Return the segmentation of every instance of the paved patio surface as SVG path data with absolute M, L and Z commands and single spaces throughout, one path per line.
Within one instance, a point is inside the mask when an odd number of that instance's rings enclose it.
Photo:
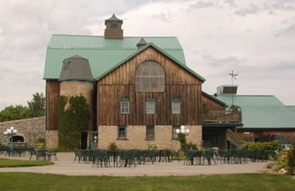
M 54 165 L 38 167 L 5 168 L 0 168 L 0 172 L 25 172 L 46 173 L 51 174 L 74 175 L 80 175 L 84 176 L 88 175 L 93 176 L 190 176 L 201 175 L 224 174 L 230 174 L 253 173 L 259 173 L 264 171 L 266 167 L 266 162 L 256 162 L 254 163 L 250 162 L 246 164 L 227 164 L 199 165 L 186 165 L 182 162 L 174 161 L 170 163 L 164 162 L 157 162 L 153 164 L 150 161 L 142 165 L 138 165 L 129 167 L 102 167 L 97 168 L 92 166 L 92 164 L 82 162 L 78 163 L 77 161 L 73 164 L 74 153 L 57 153 L 58 160 L 56 162 L 53 158 Z M 26 155 L 23 157 L 9 157 L 1 155 L 0 154 L 0 158 L 5 158 L 23 160 L 28 160 L 30 155 Z M 31 159 L 35 161 L 35 158 Z

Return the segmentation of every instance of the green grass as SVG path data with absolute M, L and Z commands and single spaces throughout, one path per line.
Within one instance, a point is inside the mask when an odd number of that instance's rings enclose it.
M 57 191 L 61 190 L 66 191 L 68 190 L 73 191 L 84 191 L 104 190 L 109 191 L 113 190 L 124 191 L 179 191 L 186 190 L 217 191 L 265 191 L 263 190 L 272 191 L 291 191 L 295 190 L 295 181 L 289 176 L 285 176 L 265 174 L 251 174 L 229 175 L 192 176 L 186 177 L 172 177 L 174 176 L 166 177 L 116 177 L 94 176 L 70 176 L 45 174 L 27 173 L 0 173 L 0 180 L 1 190 L 9 191 L 12 190 L 30 191 L 32 190 Z
M 21 167 L 38 166 L 42 166 L 55 164 L 53 162 L 45 161 L 34 161 L 18 160 L 14 160 L 4 159 L 0 158 L 0 168 L 11 167 Z

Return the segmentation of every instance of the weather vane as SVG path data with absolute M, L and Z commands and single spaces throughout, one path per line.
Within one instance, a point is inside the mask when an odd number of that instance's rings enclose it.
M 231 76 L 232 80 L 232 86 L 234 81 L 235 79 L 236 81 L 236 77 L 239 75 L 237 73 L 236 75 L 233 71 L 233 69 L 231 73 L 228 74 Z

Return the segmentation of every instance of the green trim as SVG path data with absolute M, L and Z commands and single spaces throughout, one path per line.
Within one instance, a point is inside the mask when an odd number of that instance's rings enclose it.
M 176 134 L 176 130 L 176 129 L 180 129 L 180 125 L 173 125 L 172 128 L 172 140 L 178 140 L 178 136 L 177 133 L 176 136 L 177 134 L 177 138 L 175 135 L 174 137 L 174 130 L 175 128 L 175 132 Z
M 180 99 L 172 99 L 171 102 L 171 114 L 176 115 L 180 115 L 182 112 L 182 104 Z M 179 113 L 175 112 L 174 113 L 173 106 L 172 108 L 173 103 L 179 103 L 180 105 L 180 112 Z
M 241 123 L 203 123 L 202 127 L 223 127 L 227 128 L 228 127 L 239 127 L 244 125 Z
M 253 128 L 241 127 L 236 128 L 239 130 L 248 131 L 252 131 L 250 130 L 255 131 L 260 131 L 275 130 L 280 130 L 278 131 L 283 130 L 289 130 L 291 131 L 292 129 L 292 132 L 295 128 L 295 127 L 277 127 L 273 128 L 269 127 L 261 127 Z
M 147 125 L 146 128 L 146 139 L 154 139 L 155 137 L 155 126 L 153 125 Z M 152 137 L 148 137 L 148 128 L 152 128 L 153 132 L 153 136 Z
M 144 46 L 140 48 L 140 49 L 133 53 L 129 56 L 124 59 L 116 65 L 108 70 L 104 73 L 97 77 L 96 80 L 99 80 L 111 72 L 118 67 L 134 57 L 145 50 L 150 47 L 152 47 L 170 59 L 174 62 L 176 63 L 181 67 L 189 72 L 197 78 L 203 82 L 205 82 L 205 78 L 204 78 L 185 65 L 175 58 L 154 44 L 153 43 L 149 43 Z
M 146 99 L 145 104 L 145 110 L 147 115 L 151 115 L 156 113 L 156 103 L 155 99 Z M 147 110 L 147 103 L 154 103 L 154 109 L 153 113 L 148 113 Z
M 118 126 L 118 139 L 127 139 L 127 130 L 126 126 Z M 124 133 L 124 137 L 120 137 L 120 130 L 123 129 Z
M 208 98 L 220 104 L 225 107 L 227 107 L 227 104 L 221 101 L 215 97 L 211 95 L 210 95 L 207 93 L 203 91 L 202 90 L 202 95 L 203 95 Z
M 130 113 L 130 103 L 129 99 L 125 98 L 124 98 L 120 100 L 120 114 L 125 115 L 131 114 Z M 126 112 L 122 112 L 122 103 L 127 103 L 128 105 L 128 112 L 124 113 Z

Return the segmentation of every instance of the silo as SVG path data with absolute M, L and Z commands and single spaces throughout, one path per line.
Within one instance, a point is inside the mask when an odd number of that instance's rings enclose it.
M 80 56 L 76 55 L 71 57 L 64 60 L 59 80 L 60 84 L 60 95 L 68 97 L 73 96 L 78 96 L 83 95 L 86 99 L 89 106 L 90 119 L 88 128 L 87 132 L 82 133 L 81 138 L 81 147 L 84 148 L 90 145 L 90 132 L 93 131 L 93 92 L 94 82 L 90 67 L 88 60 Z

